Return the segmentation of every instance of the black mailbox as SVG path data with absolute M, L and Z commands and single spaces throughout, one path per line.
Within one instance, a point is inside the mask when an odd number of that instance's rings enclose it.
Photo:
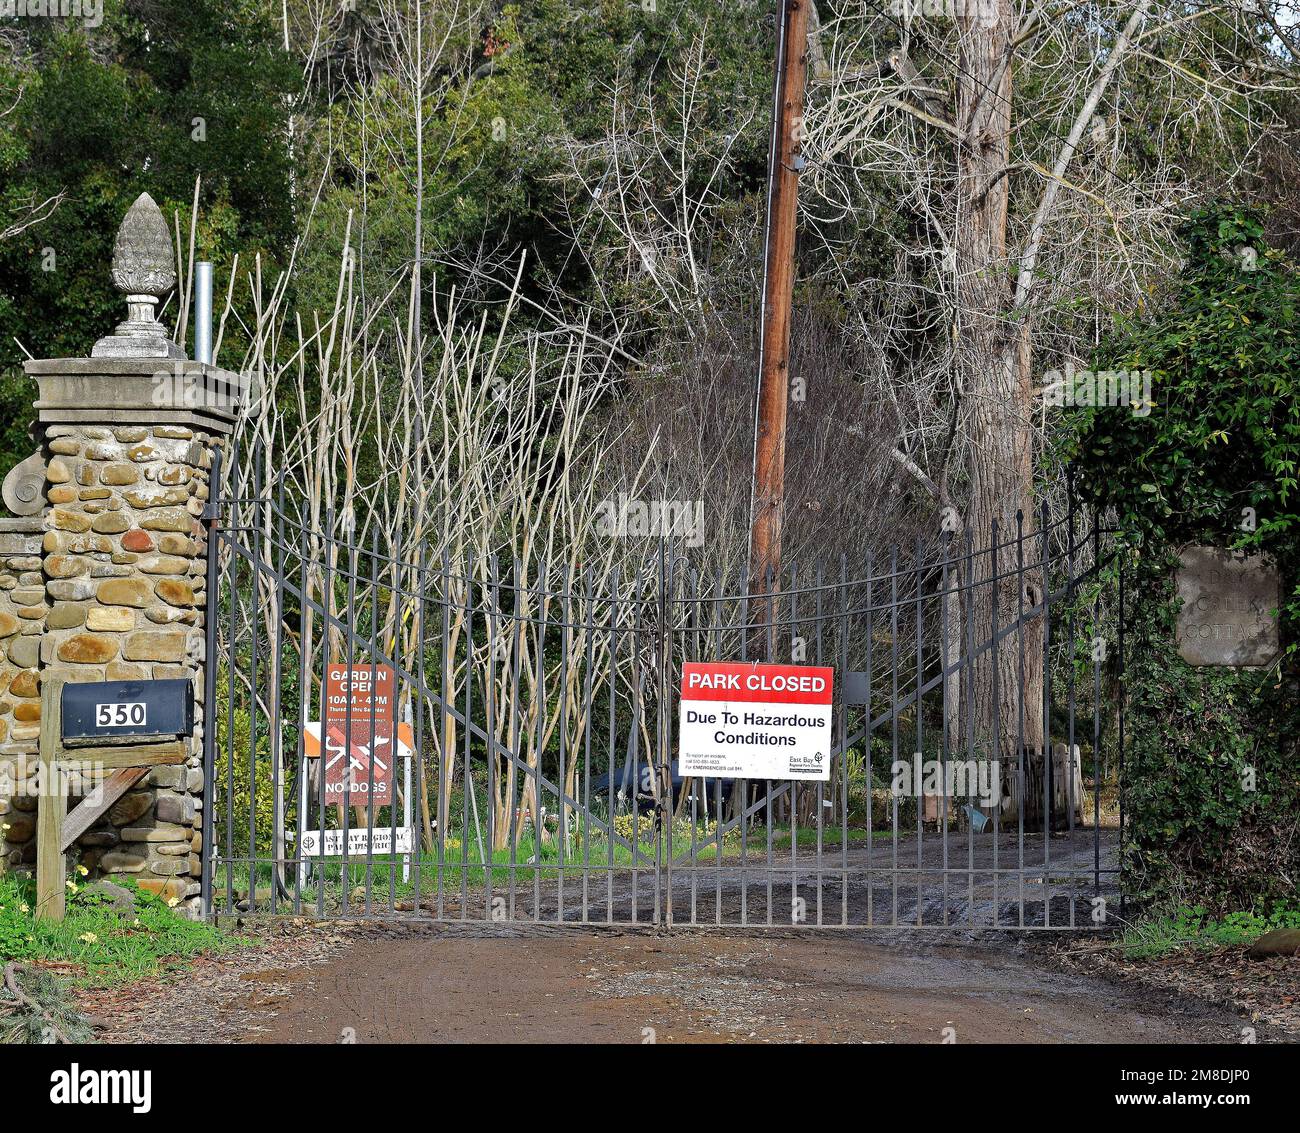
M 187 678 L 66 684 L 62 690 L 62 736 L 64 740 L 169 739 L 190 735 L 193 727 L 193 685 Z

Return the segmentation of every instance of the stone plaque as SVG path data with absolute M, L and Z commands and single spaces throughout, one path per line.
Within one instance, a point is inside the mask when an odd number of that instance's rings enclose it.
M 1180 551 L 1181 566 L 1177 572 L 1177 591 L 1182 603 L 1178 618 L 1177 635 L 1180 655 L 1191 664 L 1255 667 L 1268 665 L 1280 651 L 1276 613 L 1280 599 L 1280 583 L 1277 569 L 1265 556 L 1244 554 L 1211 547 L 1189 546 Z

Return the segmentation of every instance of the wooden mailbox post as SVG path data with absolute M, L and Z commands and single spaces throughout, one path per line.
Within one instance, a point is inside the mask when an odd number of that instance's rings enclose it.
M 65 855 L 69 846 L 132 787 L 158 766 L 185 764 L 189 738 L 140 739 L 126 735 L 119 740 L 105 739 L 68 741 L 63 738 L 62 699 L 66 679 L 49 674 L 42 684 L 42 709 L 39 745 L 40 781 L 37 832 L 37 917 L 59 921 L 65 916 L 66 894 Z M 71 811 L 67 812 L 67 793 L 64 778 L 72 763 L 103 775 L 102 782 Z

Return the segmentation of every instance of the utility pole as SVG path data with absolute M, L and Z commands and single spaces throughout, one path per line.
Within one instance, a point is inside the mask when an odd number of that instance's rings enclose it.
M 771 139 L 759 375 L 756 410 L 751 521 L 749 592 L 753 597 L 766 595 L 769 570 L 776 586 L 780 579 L 786 425 L 790 393 L 789 357 L 799 169 L 804 165 L 801 155 L 809 0 L 781 0 L 782 11 L 778 36 Z

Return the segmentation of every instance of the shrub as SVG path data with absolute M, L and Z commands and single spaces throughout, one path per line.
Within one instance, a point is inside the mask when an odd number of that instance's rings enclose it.
M 235 845 L 240 848 L 237 853 L 246 853 L 248 846 L 250 800 L 255 808 L 255 857 L 266 858 L 274 857 L 274 789 L 268 736 L 261 734 L 257 738 L 255 766 L 250 769 L 250 718 L 247 710 L 237 707 L 233 714 L 233 745 L 229 717 L 219 712 L 217 729 L 218 745 L 214 782 L 215 814 L 221 820 L 215 834 L 218 845 L 225 836 L 227 824 L 233 824 Z M 285 794 L 290 795 L 289 784 L 284 784 Z
M 1096 368 L 1151 371 L 1154 405 L 1146 416 L 1108 409 L 1079 411 L 1080 427 L 1065 448 L 1077 465 L 1080 490 L 1097 507 L 1117 515 L 1129 596 L 1125 681 L 1130 704 L 1126 780 L 1129 826 L 1123 861 L 1126 889 L 1135 897 L 1170 907 L 1192 893 L 1210 910 L 1257 909 L 1293 891 L 1300 868 L 1300 735 L 1294 626 L 1300 613 L 1300 518 L 1296 511 L 1296 478 L 1300 463 L 1300 321 L 1300 270 L 1280 252 L 1266 248 L 1259 219 L 1233 206 L 1219 206 L 1194 215 L 1182 230 L 1188 251 L 1186 267 L 1157 314 L 1143 313 L 1097 353 Z M 1181 659 L 1175 643 L 1178 606 L 1174 584 L 1177 548 L 1191 542 L 1271 554 L 1285 580 L 1279 617 L 1284 654 L 1271 668 L 1259 670 L 1191 666 Z

